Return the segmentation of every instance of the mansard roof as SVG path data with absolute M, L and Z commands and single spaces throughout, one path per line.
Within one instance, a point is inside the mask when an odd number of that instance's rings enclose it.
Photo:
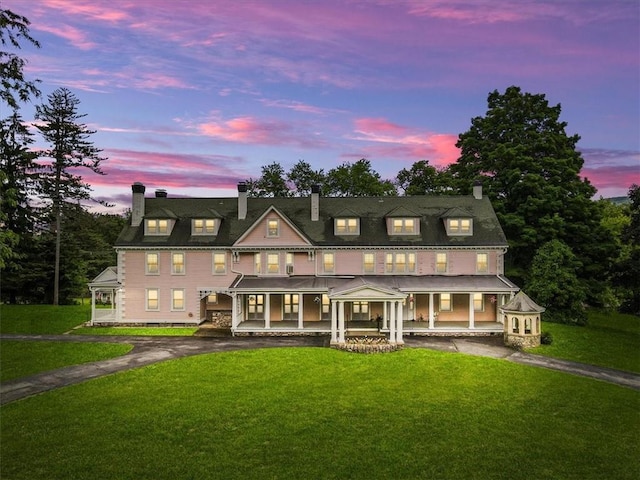
M 238 219 L 238 197 L 208 198 L 181 198 L 161 197 L 145 198 L 144 218 L 159 218 L 165 213 L 167 218 L 175 219 L 175 225 L 168 236 L 144 236 L 144 221 L 138 226 L 126 226 L 116 242 L 116 247 L 191 247 L 214 247 L 229 248 L 240 238 L 271 208 L 277 209 L 314 245 L 320 247 L 403 247 L 407 246 L 450 247 L 507 247 L 507 241 L 490 202 L 486 196 L 478 200 L 472 196 L 424 196 L 385 197 L 319 197 L 319 217 L 316 222 L 311 219 L 311 198 L 247 198 L 247 211 L 245 220 Z M 388 236 L 385 219 L 391 214 L 419 218 L 420 223 L 419 236 Z M 473 219 L 473 236 L 448 236 L 441 219 L 453 211 L 464 211 L 468 217 Z M 217 236 L 194 236 L 191 231 L 191 219 L 198 218 L 206 211 L 213 211 L 219 214 L 221 224 Z M 335 235 L 334 218 L 343 216 L 346 210 L 360 218 L 360 235 L 343 236 Z

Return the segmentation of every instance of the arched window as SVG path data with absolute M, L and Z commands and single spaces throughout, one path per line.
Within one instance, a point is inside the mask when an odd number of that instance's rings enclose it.
M 516 317 L 512 317 L 512 332 L 515 333 L 519 333 L 519 319 Z
M 531 318 L 527 317 L 526 317 L 524 322 L 525 332 L 523 333 L 527 334 L 531 334 L 531 328 L 532 322 Z

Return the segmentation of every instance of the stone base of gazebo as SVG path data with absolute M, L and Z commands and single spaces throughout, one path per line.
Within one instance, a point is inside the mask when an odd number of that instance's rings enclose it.
M 540 346 L 541 342 L 541 334 L 526 334 L 522 335 L 518 334 L 508 333 L 504 332 L 504 344 L 510 347 L 519 349 L 526 348 L 532 348 Z

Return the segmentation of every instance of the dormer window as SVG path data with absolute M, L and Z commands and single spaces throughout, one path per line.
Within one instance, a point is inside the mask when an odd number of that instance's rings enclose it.
M 192 222 L 192 235 L 216 235 L 218 230 L 219 224 L 219 220 L 215 219 L 194 219 Z
M 359 218 L 335 218 L 335 235 L 358 235 L 360 228 L 359 222 Z
M 417 218 L 391 218 L 391 235 L 414 235 L 419 234 L 419 223 Z
M 472 219 L 468 218 L 449 218 L 446 220 L 447 234 L 450 235 L 472 235 Z
M 267 237 L 278 237 L 279 235 L 279 220 L 274 218 L 267 220 Z
M 168 235 L 169 227 L 169 220 L 163 219 L 147 219 L 145 225 L 145 235 Z

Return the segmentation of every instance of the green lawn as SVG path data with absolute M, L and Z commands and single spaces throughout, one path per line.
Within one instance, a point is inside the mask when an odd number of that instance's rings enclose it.
M 528 352 L 543 355 L 640 373 L 640 318 L 634 316 L 595 310 L 590 310 L 589 315 L 589 325 L 585 327 L 579 327 L 543 322 L 542 327 L 542 332 L 549 331 L 553 336 L 553 344 L 527 350 Z
M 0 304 L 0 333 L 5 334 L 13 333 L 30 334 L 62 334 L 81 324 L 90 320 L 91 308 L 89 304 L 79 305 L 63 305 L 59 306 L 45 305 L 12 305 Z
M 38 480 L 56 478 L 93 479 L 339 479 L 580 479 L 636 479 L 640 466 L 640 392 L 599 381 L 488 358 L 415 349 L 386 354 L 364 355 L 320 348 L 285 348 L 210 354 L 170 361 L 113 375 L 9 404 L 0 409 L 2 478 Z
M 126 354 L 132 349 L 132 345 L 124 344 L 90 343 L 71 343 L 40 341 L 19 341 L 5 340 L 1 342 L 0 355 L 0 382 L 22 377 L 45 371 L 72 365 L 102 360 Z

